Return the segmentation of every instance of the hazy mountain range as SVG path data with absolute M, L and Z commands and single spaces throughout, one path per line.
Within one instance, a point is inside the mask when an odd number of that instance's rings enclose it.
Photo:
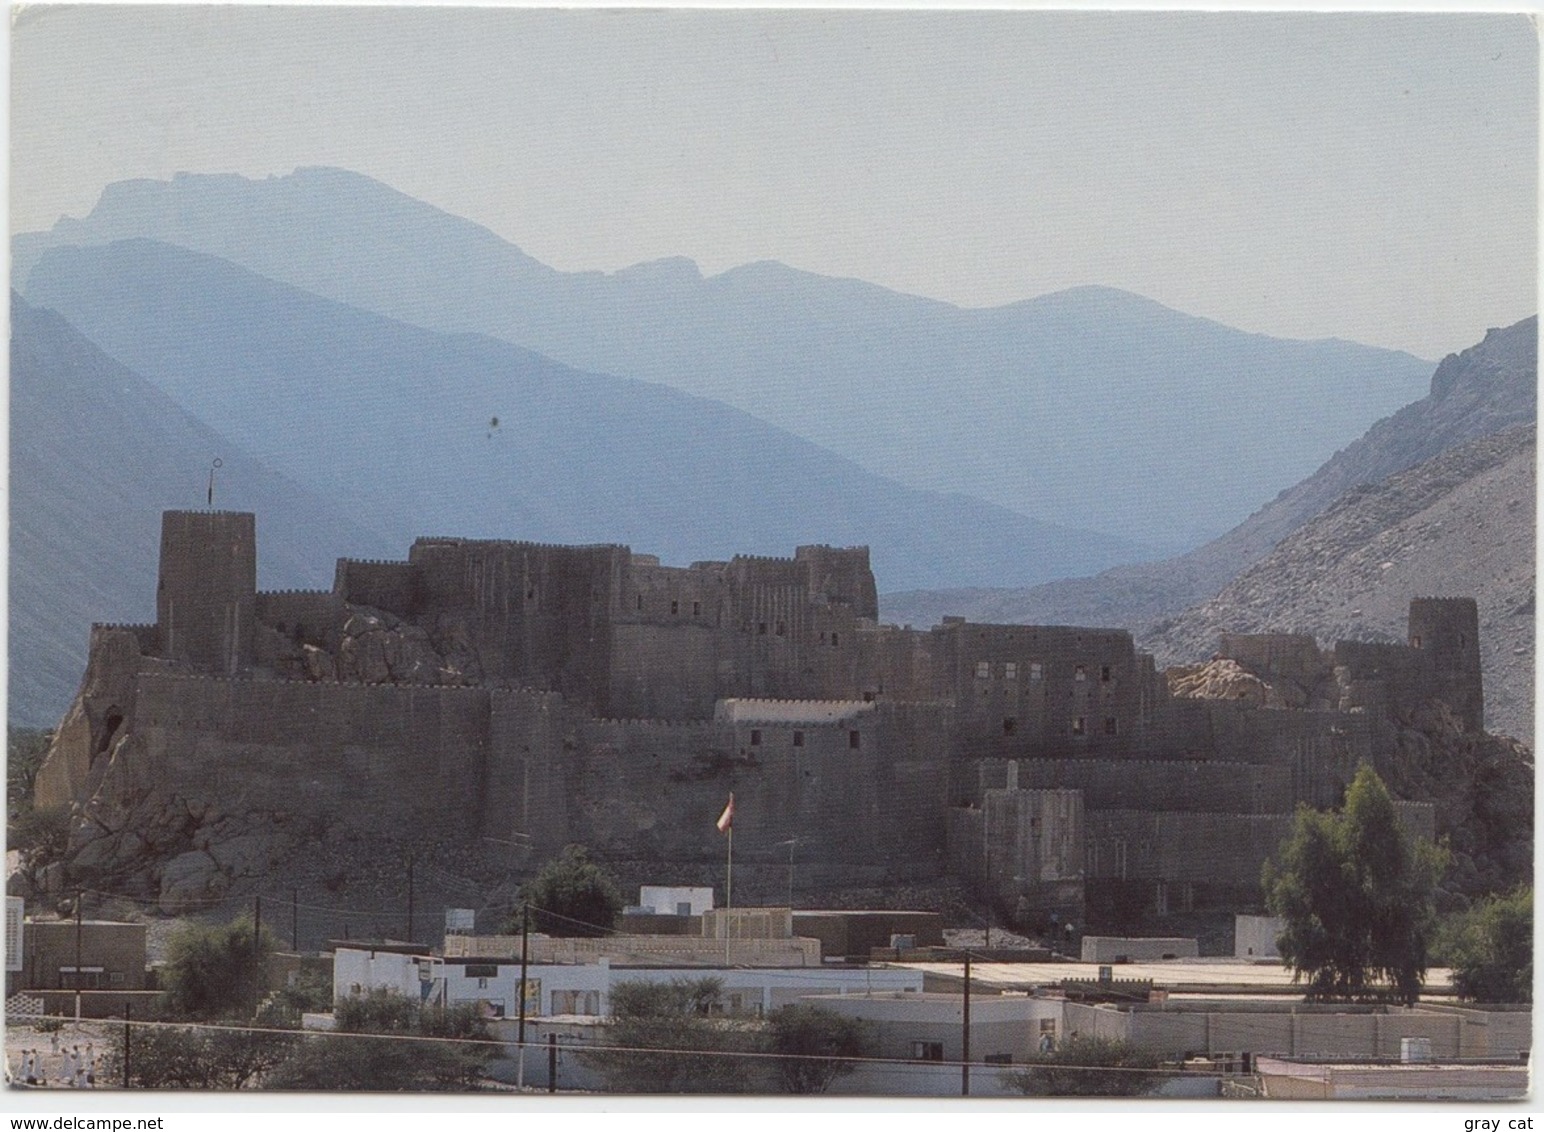
M 157 520 L 162 507 L 202 505 L 210 460 L 223 458 L 215 505 L 257 510 L 263 587 L 326 586 L 334 556 L 401 557 L 416 534 L 629 544 L 673 564 L 740 553 L 786 554 L 800 543 L 869 544 L 887 618 L 928 623 L 944 612 L 994 620 L 1143 625 L 1208 597 L 1346 490 L 1533 413 L 1531 330 L 1515 328 L 1439 368 L 1427 397 L 1393 415 L 1297 485 L 1325 456 L 1422 392 L 1431 364 L 1342 342 L 1294 343 L 1241 333 L 1118 291 L 1089 287 L 980 312 L 760 263 L 705 280 L 688 260 L 666 260 L 611 274 L 555 272 L 489 232 L 352 173 L 308 169 L 264 181 L 202 176 L 111 185 L 90 217 L 13 239 L 16 312 L 12 345 L 12 720 L 51 724 L 79 681 L 89 621 L 152 618 Z M 1277 490 L 1279 498 L 1216 542 L 1152 567 L 1152 543 L 1220 527 Z
M 945 612 L 984 621 L 1078 624 L 1133 628 L 1140 646 L 1154 652 L 1160 666 L 1205 659 L 1223 631 L 1309 632 L 1328 644 L 1339 638 L 1403 641 L 1410 597 L 1474 595 L 1480 606 L 1488 726 L 1531 742 L 1533 733 L 1537 318 L 1490 332 L 1480 344 L 1444 360 L 1433 374 L 1428 395 L 1378 423 L 1307 478 L 1222 537 L 1168 561 L 1120 566 L 1094 577 L 1063 580 L 1031 588 L 884 594 L 881 612 L 889 619 L 929 625 Z
M 705 279 L 688 259 L 661 260 L 610 274 L 556 272 L 471 221 L 449 215 L 363 176 L 334 169 L 303 169 L 285 177 L 179 176 L 170 182 L 132 181 L 109 186 L 90 216 L 14 240 L 14 280 L 33 297 L 32 267 L 48 247 L 145 237 L 207 253 L 323 297 L 429 329 L 488 334 L 584 370 L 650 380 L 736 407 L 890 478 L 914 487 L 972 495 L 1036 518 L 1180 550 L 1230 527 L 1278 491 L 1298 481 L 1369 424 L 1419 396 L 1432 365 L 1407 355 L 1337 341 L 1297 342 L 1246 334 L 1116 290 L 1082 288 L 993 309 L 967 310 L 856 281 L 820 277 L 771 262 L 748 265 Z M 1191 489 L 1204 476 L 1218 482 L 1199 498 Z

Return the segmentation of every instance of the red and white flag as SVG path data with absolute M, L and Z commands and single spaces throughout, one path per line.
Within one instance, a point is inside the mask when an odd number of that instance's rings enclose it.
M 734 798 L 731 792 L 727 805 L 716 823 L 717 830 L 722 833 L 729 831 L 732 827 L 734 812 Z

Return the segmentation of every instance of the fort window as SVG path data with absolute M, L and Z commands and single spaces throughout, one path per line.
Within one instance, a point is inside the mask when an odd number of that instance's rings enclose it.
M 528 587 L 526 591 L 526 600 L 534 600 L 535 595 L 535 591 L 534 587 Z
M 861 733 L 857 730 L 851 730 L 849 733 L 849 749 L 860 749 L 861 743 Z
M 1074 679 L 1077 681 L 1087 681 L 1086 667 L 1080 664 L 1075 666 Z
M 1013 735 L 1016 730 L 1016 719 L 1011 717 L 1003 719 L 1003 731 L 1005 735 Z
M 839 636 L 835 631 L 831 635 L 831 646 L 834 648 L 839 646 Z
M 1104 734 L 1112 736 L 1118 734 L 1118 725 L 1116 717 L 1106 717 L 1104 721 Z
M 1101 666 L 1100 678 L 1101 682 L 1109 683 L 1112 678 L 1112 671 L 1111 666 L 1107 665 Z
M 1029 668 L 1029 674 L 1031 681 L 1039 681 L 1043 679 L 1043 665 L 1038 662 L 1031 662 Z
M 1004 680 L 1017 680 L 1017 670 L 1018 666 L 1016 662 L 1006 662 L 1004 666 Z
M 753 729 L 750 734 L 750 744 L 753 746 L 761 745 L 762 739 L 762 732 L 757 729 Z
M 701 601 L 694 601 L 692 615 L 695 617 L 701 614 Z
M 676 600 L 672 600 L 671 603 L 670 611 L 673 616 L 679 614 L 679 602 Z
M 643 597 L 641 593 L 636 596 L 636 609 L 641 612 L 643 608 Z
M 1086 734 L 1086 717 L 1078 716 L 1072 720 L 1071 728 L 1073 736 L 1082 736 Z
M 866 703 L 872 703 L 875 698 L 875 693 L 872 691 L 865 691 L 863 694 L 863 701 Z
M 1411 647 L 1418 649 L 1422 648 L 1422 641 L 1421 636 L 1417 635 L 1411 637 L 1410 640 Z
M 105 717 L 102 736 L 96 747 L 95 754 L 99 755 L 107 752 L 117 731 L 123 722 L 124 716 L 122 712 L 117 706 L 110 707 Z
M 975 671 L 975 675 L 976 679 L 988 679 L 990 676 L 990 662 L 984 660 L 976 662 Z
M 782 621 L 778 621 L 776 624 L 776 635 L 780 637 L 786 636 L 786 623 Z
M 798 748 L 803 747 L 805 739 L 803 730 L 795 730 L 792 734 L 792 746 Z
M 767 624 L 761 621 L 758 625 L 758 635 L 767 635 Z

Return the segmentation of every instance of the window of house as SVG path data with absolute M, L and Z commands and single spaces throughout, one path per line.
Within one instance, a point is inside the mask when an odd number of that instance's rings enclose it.
M 1038 662 L 1031 662 L 1029 668 L 1029 677 L 1031 681 L 1039 681 L 1043 679 L 1043 665 Z
M 1017 670 L 1018 666 L 1016 662 L 1006 662 L 1004 666 L 1004 680 L 1017 680 Z
M 995 1053 L 985 1055 L 984 1061 L 988 1064 L 1005 1065 L 1012 1064 L 1013 1060 L 1011 1053 Z
M 912 1059 L 914 1060 L 943 1062 L 943 1046 L 942 1042 L 914 1041 L 911 1043 Z
M 762 732 L 757 729 L 753 729 L 750 734 L 750 744 L 753 746 L 760 745 L 762 741 Z
M 1080 716 L 1076 716 L 1072 721 L 1071 729 L 1074 736 L 1082 736 L 1086 734 L 1086 717 Z
M 1087 679 L 1086 668 L 1083 664 L 1075 665 L 1074 678 L 1077 681 L 1084 681 Z
M 792 745 L 795 747 L 803 747 L 805 743 L 804 731 L 796 730 L 792 734 Z
M 480 978 L 497 977 L 497 964 L 466 964 L 465 975 L 470 978 Z
M 1104 734 L 1112 736 L 1118 734 L 1118 725 L 1116 717 L 1106 717 L 1104 720 Z
M 859 730 L 851 730 L 849 733 L 849 749 L 859 749 L 861 744 L 861 736 Z
M 975 668 L 975 678 L 983 680 L 989 678 L 991 666 L 989 661 L 982 660 L 977 662 Z

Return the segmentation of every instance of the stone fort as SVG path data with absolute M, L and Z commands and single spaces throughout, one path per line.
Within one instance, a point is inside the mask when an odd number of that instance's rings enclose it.
M 1483 718 L 1476 603 L 1464 598 L 1412 600 L 1407 645 L 1343 642 L 1325 651 L 1310 636 L 1225 636 L 1209 669 L 1233 675 L 1224 694 L 1178 694 L 1125 630 L 944 622 L 927 630 L 882 625 L 867 548 L 798 547 L 791 558 L 742 557 L 675 568 L 621 546 L 560 546 L 436 537 L 416 540 L 404 561 L 339 560 L 330 591 L 258 592 L 256 518 L 248 513 L 173 511 L 163 515 L 155 625 L 94 625 L 87 673 L 37 781 L 38 804 L 75 804 L 74 861 L 99 868 L 152 856 L 168 885 L 200 853 L 230 869 L 229 832 L 261 822 L 311 841 L 415 834 L 474 842 L 519 837 L 542 858 L 578 841 L 607 861 L 644 862 L 656 876 L 723 860 L 714 820 L 733 790 L 737 860 L 779 862 L 794 838 L 808 884 L 897 883 L 953 876 L 978 886 L 1019 923 L 1083 917 L 1122 898 L 1158 911 L 1257 901 L 1260 866 L 1286 835 L 1295 805 L 1334 806 L 1362 761 L 1386 773 L 1399 758 L 1398 729 L 1436 710 L 1476 732 Z M 1404 819 L 1430 837 L 1433 808 L 1402 803 Z

